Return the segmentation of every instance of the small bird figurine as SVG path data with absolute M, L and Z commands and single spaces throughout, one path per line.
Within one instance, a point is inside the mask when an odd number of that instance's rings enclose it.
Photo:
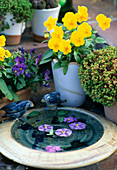
M 46 103 L 47 107 L 52 108 L 56 108 L 58 104 L 65 102 L 66 102 L 66 100 L 62 101 L 61 101 L 60 97 L 60 93 L 58 92 L 52 92 L 48 94 L 46 94 L 44 95 L 41 101 L 41 102 Z
M 17 101 L 9 104 L 1 108 L 0 110 L 4 110 L 6 112 L 2 117 L 2 118 L 9 117 L 13 119 L 19 118 L 26 112 L 28 108 L 32 107 L 35 105 L 29 100 L 23 100 L 21 101 Z

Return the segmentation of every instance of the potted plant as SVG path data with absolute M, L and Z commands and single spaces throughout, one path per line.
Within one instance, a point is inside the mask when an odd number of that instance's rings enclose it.
M 32 15 L 32 11 L 33 11 L 31 7 L 32 7 L 32 5 L 29 1 L 29 0 L 4 0 L 0 1 L 0 34 L 2 34 L 6 35 L 7 39 L 7 45 L 16 45 L 20 43 L 21 35 L 23 32 L 25 28 L 25 22 L 28 22 L 26 21 L 31 20 Z
M 49 50 L 44 54 L 40 63 L 41 64 L 48 63 L 46 62 L 52 61 L 52 67 L 56 91 L 60 92 L 62 100 L 67 99 L 67 102 L 62 105 L 67 106 L 77 107 L 83 104 L 85 100 L 86 95 L 81 87 L 80 81 L 78 77 L 77 72 L 84 57 L 91 53 L 91 52 L 95 47 L 95 43 L 107 43 L 104 39 L 100 37 L 96 37 L 96 31 L 92 29 L 92 27 L 86 22 L 88 19 L 88 9 L 84 6 L 78 6 L 78 12 L 74 14 L 73 12 L 67 12 L 63 18 L 62 20 L 63 24 L 59 23 L 58 22 L 55 26 L 53 20 L 53 19 L 49 17 L 49 19 L 43 24 L 48 28 L 52 30 L 53 29 L 55 30 L 50 34 L 49 32 L 45 33 L 48 34 L 49 38 L 48 44 Z M 102 14 L 99 14 L 96 19 L 99 22 L 99 26 L 104 30 L 108 28 L 109 28 L 111 19 Z M 50 24 L 51 22 L 51 26 L 50 28 Z M 77 23 L 79 22 L 80 24 Z
M 44 39 L 44 31 L 47 31 L 46 26 L 45 28 L 44 23 L 48 18 L 48 17 L 52 16 L 53 18 L 57 18 L 59 14 L 60 9 L 59 0 L 49 0 L 51 1 L 47 0 L 30 0 L 31 4 L 32 2 L 32 6 L 34 10 L 34 11 L 32 19 L 32 31 L 34 39 L 34 40 L 39 41 L 43 41 Z
M 90 54 L 84 58 L 78 71 L 78 73 L 81 83 L 81 85 L 87 94 L 95 101 L 104 105 L 104 108 L 106 117 L 116 123 L 117 123 L 117 114 L 116 116 L 117 110 L 117 47 L 109 46 L 107 46 L 105 50 L 105 48 L 99 50 L 95 50 Z
M 22 46 L 21 50 L 13 51 L 15 52 L 11 53 L 7 50 L 4 49 L 6 39 L 3 35 L 1 36 L 0 37 L 0 99 L 1 97 L 0 104 L 0 108 L 4 105 L 5 105 L 4 101 L 6 102 L 7 100 L 7 104 L 14 100 L 17 101 L 19 100 L 19 96 L 18 97 L 19 91 L 23 90 L 24 93 L 26 88 L 26 92 L 24 95 L 25 99 L 27 98 L 27 100 L 29 95 L 26 97 L 25 95 L 31 90 L 27 90 L 27 89 L 31 89 L 36 92 L 36 86 L 39 84 L 44 86 L 48 86 L 49 72 L 49 70 L 48 70 L 44 73 L 40 73 L 39 66 L 39 62 L 42 55 L 43 54 L 35 55 L 37 54 L 33 54 L 34 49 L 32 49 L 30 53 L 26 53 Z M 20 98 L 20 99 L 24 100 L 24 99 Z

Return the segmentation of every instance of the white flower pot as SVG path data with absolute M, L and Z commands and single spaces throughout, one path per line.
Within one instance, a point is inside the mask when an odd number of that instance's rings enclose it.
M 7 37 L 7 45 L 16 45 L 20 43 L 21 36 L 25 29 L 25 23 L 24 22 L 18 23 L 14 20 L 14 21 L 9 20 L 14 17 L 13 16 L 13 15 L 9 13 L 5 16 L 5 19 L 6 17 L 5 22 L 8 22 L 10 27 L 10 29 L 5 29 L 4 31 L 0 32 L 0 34 L 5 34 Z
M 63 69 L 61 68 L 53 70 L 55 69 L 53 69 L 55 62 L 57 62 L 58 61 L 54 59 L 52 63 L 52 69 L 53 75 L 55 86 L 56 91 L 60 93 L 62 101 L 63 100 L 67 99 L 67 102 L 61 104 L 64 106 L 74 107 L 78 107 L 82 105 L 85 101 L 86 97 L 86 95 L 84 91 L 81 87 L 80 81 L 78 77 L 78 69 L 79 67 L 77 63 L 73 62 L 70 63 L 68 67 L 68 71 L 66 75 L 63 74 Z
M 44 22 L 47 21 L 48 17 L 52 16 L 54 18 L 58 18 L 59 13 L 60 9 L 60 5 L 57 6 L 59 7 L 47 9 L 35 9 L 34 12 L 32 19 L 32 28 L 33 36 L 36 41 L 43 41 L 44 39 L 44 30 L 47 31 L 46 27 L 44 26 Z
M 104 106 L 105 116 L 108 120 L 110 120 L 115 123 L 117 124 L 117 102 L 116 104 L 109 107 L 108 106 Z

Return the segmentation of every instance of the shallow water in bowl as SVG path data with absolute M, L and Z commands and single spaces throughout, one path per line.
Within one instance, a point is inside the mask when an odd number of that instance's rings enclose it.
M 82 130 L 72 130 L 72 134 L 68 137 L 60 137 L 55 135 L 49 136 L 48 137 L 47 132 L 43 132 L 38 130 L 39 125 L 47 124 L 52 125 L 54 131 L 58 129 L 65 128 L 70 129 L 69 124 L 65 122 L 60 123 L 57 117 L 57 113 L 63 109 L 57 109 L 56 111 L 52 110 L 49 110 L 43 109 L 38 111 L 41 113 L 38 116 L 28 117 L 28 114 L 25 115 L 23 119 L 26 121 L 22 121 L 16 120 L 13 124 L 11 128 L 11 134 L 14 139 L 19 143 L 29 148 L 39 150 L 45 151 L 46 146 L 51 145 L 56 146 L 60 146 L 62 149 L 62 151 L 71 151 L 81 149 L 89 146 L 95 143 L 103 136 L 104 130 L 102 124 L 94 117 L 84 113 L 84 112 L 71 109 L 67 109 L 67 113 L 63 116 L 66 117 L 73 116 L 77 118 L 78 122 L 86 123 L 86 128 Z

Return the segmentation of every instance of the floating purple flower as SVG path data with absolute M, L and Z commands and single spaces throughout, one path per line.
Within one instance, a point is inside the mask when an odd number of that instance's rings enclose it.
M 38 130 L 48 132 L 53 128 L 53 126 L 45 124 L 44 125 L 40 125 L 38 128 Z
M 61 128 L 63 129 L 57 129 L 55 132 L 55 133 L 57 136 L 66 137 L 70 136 L 72 133 L 72 131 L 71 130 L 66 128 Z
M 42 53 L 41 52 L 36 60 L 35 66 L 36 65 L 37 66 L 38 65 L 38 61 L 41 59 L 42 55 Z
M 62 121 L 69 123 L 71 123 L 77 121 L 77 119 L 75 117 L 71 116 L 70 117 L 64 118 L 64 120 Z
M 30 78 L 31 75 L 34 75 L 34 73 L 27 73 L 26 72 L 25 77 Z
M 76 122 L 69 124 L 70 128 L 76 130 L 81 130 L 86 128 L 86 124 L 81 122 Z
M 18 64 L 21 63 L 19 64 L 25 63 L 25 58 L 23 57 L 20 58 L 18 55 L 15 60 L 16 64 Z
M 56 146 L 48 145 L 50 146 L 46 146 L 46 148 L 45 148 L 47 152 L 53 152 L 59 151 L 63 150 L 59 147 L 61 146 Z

